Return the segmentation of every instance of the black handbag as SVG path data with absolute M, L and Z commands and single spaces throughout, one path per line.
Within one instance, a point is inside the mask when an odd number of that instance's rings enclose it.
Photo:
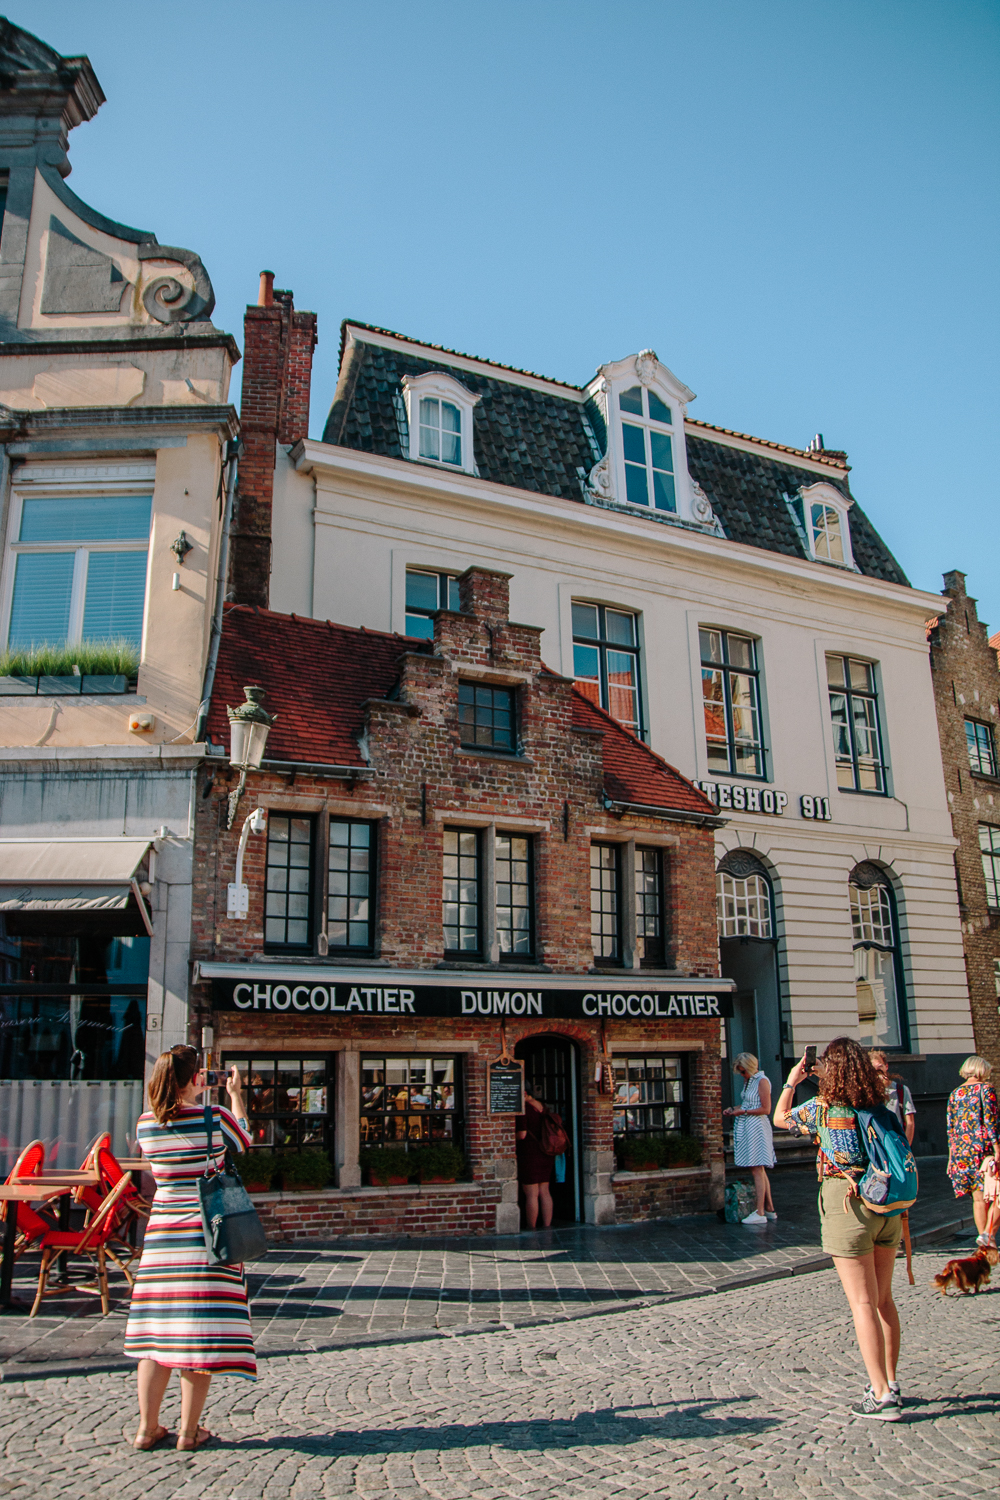
M 206 1168 L 198 1183 L 204 1237 L 210 1265 L 233 1265 L 262 1258 L 267 1253 L 267 1240 L 257 1213 L 235 1167 L 227 1155 L 227 1171 L 218 1171 L 214 1166 L 212 1153 L 214 1120 L 212 1107 L 206 1104 L 204 1112 L 206 1135 Z

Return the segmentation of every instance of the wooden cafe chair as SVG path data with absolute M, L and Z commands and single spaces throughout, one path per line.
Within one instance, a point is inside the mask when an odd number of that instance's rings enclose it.
M 123 1174 L 114 1188 L 104 1197 L 98 1210 L 81 1231 L 49 1229 L 40 1242 L 41 1261 L 37 1291 L 29 1317 L 34 1318 L 45 1298 L 68 1292 L 95 1292 L 100 1294 L 103 1314 L 107 1315 L 110 1310 L 107 1270 L 108 1243 L 114 1233 L 118 1208 L 129 1186 L 129 1178 Z M 62 1254 L 85 1256 L 95 1267 L 94 1282 L 68 1282 L 49 1287 L 48 1280 L 53 1261 Z
M 16 1259 L 54 1227 L 53 1221 L 28 1203 L 13 1203 L 17 1216 L 17 1231 L 14 1254 Z M 8 1186 L 21 1178 L 32 1177 L 40 1174 L 45 1159 L 46 1149 L 43 1140 L 36 1139 L 23 1148 L 6 1180 Z M 3 1204 L 0 1219 L 4 1219 L 13 1205 L 8 1202 Z

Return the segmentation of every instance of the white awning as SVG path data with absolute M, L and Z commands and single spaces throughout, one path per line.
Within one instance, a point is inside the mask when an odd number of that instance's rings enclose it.
M 0 840 L 0 911 L 123 910 L 133 893 L 133 877 L 149 851 L 151 840 L 121 839 L 48 840 Z

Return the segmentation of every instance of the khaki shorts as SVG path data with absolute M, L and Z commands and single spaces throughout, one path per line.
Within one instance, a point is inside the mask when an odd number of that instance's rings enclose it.
M 844 1205 L 850 1185 L 845 1179 L 832 1176 L 822 1179 L 818 1202 L 821 1224 L 821 1241 L 823 1250 L 830 1255 L 854 1258 L 870 1254 L 876 1246 L 887 1249 L 896 1249 L 901 1241 L 902 1219 L 900 1214 L 885 1216 L 865 1207 L 857 1197 L 853 1197 Z

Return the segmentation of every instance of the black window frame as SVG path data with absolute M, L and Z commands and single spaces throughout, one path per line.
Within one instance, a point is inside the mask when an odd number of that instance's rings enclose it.
M 254 1120 L 271 1122 L 283 1120 L 323 1120 L 321 1138 L 296 1142 L 292 1148 L 283 1141 L 254 1138 L 250 1149 L 286 1151 L 315 1147 L 330 1151 L 333 1144 L 335 1055 L 322 1049 L 286 1051 L 277 1048 L 267 1050 L 256 1048 L 225 1048 L 222 1057 L 223 1067 L 228 1070 L 234 1063 L 247 1064 L 247 1073 L 244 1079 L 245 1098 L 251 1135 L 255 1136 Z M 302 1079 L 302 1065 L 308 1061 L 321 1061 L 326 1072 L 323 1085 L 312 1084 L 326 1089 L 326 1111 L 308 1111 L 284 1109 L 253 1110 L 254 1092 L 252 1077 L 256 1065 L 271 1064 L 276 1068 L 279 1063 L 294 1060 L 299 1064 L 299 1088 L 305 1088 Z
M 703 684 L 706 672 L 721 673 L 726 740 L 727 768 L 712 764 L 710 756 L 711 745 L 718 742 L 709 741 L 707 720 L 704 724 L 709 775 L 724 775 L 745 780 L 767 782 L 768 749 L 764 741 L 763 695 L 761 681 L 760 640 L 744 631 L 715 626 L 699 625 L 699 652 L 701 679 Z M 737 769 L 738 749 L 735 733 L 731 675 L 747 678 L 752 688 L 758 732 L 758 739 L 750 744 L 750 748 L 757 758 L 759 769 L 755 772 Z M 754 665 L 750 668 L 732 664 L 730 659 L 730 637 L 750 643 Z M 706 655 L 702 644 L 704 636 L 718 635 L 721 639 L 722 661 L 716 661 Z M 703 691 L 703 716 L 707 701 Z
M 534 960 L 536 951 L 535 892 L 535 841 L 532 835 L 516 830 L 509 830 L 497 827 L 494 834 L 494 923 L 500 963 L 516 963 Z M 502 884 L 499 873 L 500 859 L 498 843 L 501 838 L 510 839 L 523 839 L 527 846 L 527 883 L 528 893 L 526 907 L 528 914 L 528 948 L 516 951 L 503 949 L 501 939 L 500 915 L 501 905 L 497 894 Z M 525 908 L 505 905 L 511 912 Z
M 643 741 L 647 738 L 643 701 L 642 648 L 639 637 L 640 612 L 613 605 L 607 606 L 585 599 L 572 599 L 571 612 L 577 607 L 597 610 L 598 637 L 579 634 L 573 620 L 572 639 L 574 654 L 577 646 L 596 650 L 599 664 L 599 706 L 619 723 Z M 616 652 L 630 656 L 634 659 L 636 713 L 635 728 L 629 722 L 618 720 L 610 705 L 610 681 L 608 663 L 608 652 Z M 629 645 L 609 639 L 607 631 L 607 610 L 615 614 L 628 617 L 632 621 L 633 644 Z M 574 678 L 581 692 L 580 684 L 590 680 L 577 677 L 576 663 L 574 658 Z
M 410 616 L 431 621 L 435 613 L 440 609 L 460 610 L 458 594 L 458 575 L 434 569 L 414 566 L 407 567 L 405 576 L 406 580 L 405 588 L 408 592 L 410 576 L 436 577 L 438 602 L 433 609 L 423 606 L 411 605 L 407 597 L 404 601 L 404 620 L 407 634 L 423 639 L 431 639 L 433 635 L 433 627 L 428 631 L 410 631 Z
M 892 944 L 887 944 L 875 938 L 858 937 L 854 910 L 851 904 L 852 942 L 852 957 L 859 950 L 872 950 L 891 955 L 896 992 L 895 1000 L 899 1042 L 891 1043 L 875 1039 L 868 1045 L 887 1052 L 909 1052 L 910 1046 L 908 996 L 902 950 L 902 936 L 895 890 L 887 874 L 877 866 L 865 863 L 854 868 L 849 877 L 849 897 L 852 889 L 864 893 L 876 888 L 885 892 L 892 938 Z
M 465 1133 L 464 1078 L 464 1053 L 444 1050 L 436 1051 L 432 1047 L 421 1055 L 415 1047 L 405 1051 L 371 1048 L 362 1049 L 359 1056 L 359 1139 L 362 1150 L 369 1145 L 385 1145 L 398 1149 L 408 1150 L 427 1144 L 453 1144 L 464 1151 Z M 392 1061 L 431 1061 L 444 1060 L 453 1065 L 453 1107 L 449 1110 L 413 1110 L 411 1096 L 407 1100 L 407 1108 L 400 1110 L 384 1108 L 365 1110 L 364 1105 L 365 1065 L 368 1060 L 379 1060 L 384 1065 Z M 432 1136 L 421 1134 L 419 1139 L 411 1136 L 409 1125 L 405 1136 L 387 1137 L 385 1121 L 402 1117 L 430 1121 L 435 1115 L 450 1118 L 452 1123 L 451 1135 Z M 364 1123 L 377 1118 L 383 1123 L 377 1137 L 372 1139 Z M 382 1088 L 384 1105 L 388 1087 L 387 1082 L 377 1086 Z M 432 1081 L 430 1087 L 445 1087 Z M 412 1090 L 413 1084 L 399 1085 Z
M 635 848 L 634 878 L 635 920 L 636 924 L 635 949 L 640 969 L 656 969 L 666 967 L 668 952 L 667 914 L 665 885 L 666 863 L 663 849 L 636 843 Z M 639 892 L 640 878 L 650 873 L 644 866 L 644 860 L 650 856 L 653 860 L 657 887 L 654 898 L 656 903 L 654 912 L 640 909 L 640 903 L 649 899 L 645 892 Z M 659 929 L 653 941 L 659 945 L 651 957 L 643 951 L 648 936 L 642 931 L 642 923 L 655 914 Z
M 826 652 L 827 685 L 834 736 L 835 770 L 838 791 L 850 795 L 889 797 L 886 745 L 880 709 L 877 676 L 877 662 L 839 652 Z M 860 762 L 855 731 L 854 699 L 871 703 L 874 732 L 878 745 L 878 759 L 872 764 L 881 782 L 881 787 L 869 788 L 860 785 Z M 846 698 L 846 724 L 850 748 L 850 762 L 837 751 L 837 731 L 840 727 L 840 721 L 834 717 L 832 699 L 835 694 Z M 850 666 L 852 662 L 871 670 L 872 690 L 854 688 L 851 684 Z M 834 659 L 841 663 L 844 680 L 843 688 L 829 682 L 829 664 Z M 853 786 L 847 787 L 840 783 L 840 771 L 849 765 L 852 772 Z
M 441 890 L 443 950 L 446 957 L 453 959 L 481 960 L 483 956 L 484 934 L 483 905 L 484 866 L 483 829 L 464 827 L 460 825 L 448 824 L 442 828 L 442 886 Z M 444 860 L 451 856 L 445 846 L 445 840 L 449 834 L 469 836 L 475 840 L 477 897 L 476 902 L 477 925 L 476 929 L 477 943 L 475 948 L 449 948 L 447 943 L 448 927 L 456 925 L 445 922 L 447 905 L 461 906 L 468 903 L 445 901 L 445 882 L 452 877 L 447 875 Z M 459 846 L 457 858 L 464 857 Z M 456 878 L 461 883 L 461 867 Z M 462 925 L 460 921 L 457 926 L 460 934 Z
M 377 936 L 376 922 L 379 858 L 378 819 L 354 818 L 330 814 L 327 831 L 326 911 L 326 928 L 328 952 L 338 956 L 351 955 L 371 956 L 376 952 Z M 351 843 L 346 846 L 333 843 L 332 830 L 335 825 L 346 825 L 350 828 L 365 826 L 368 830 L 369 838 L 368 848 L 369 860 L 367 875 L 368 885 L 368 916 L 366 920 L 368 938 L 366 944 L 335 943 L 330 936 L 333 920 L 330 909 L 332 900 L 341 898 L 341 893 L 331 894 L 330 881 L 335 872 L 331 869 L 331 859 L 334 848 L 353 847 Z M 346 900 L 351 901 L 350 889 Z M 351 926 L 348 906 L 348 925 Z
M 493 684 L 460 678 L 458 685 L 458 721 L 459 741 L 462 749 L 482 752 L 514 755 L 518 753 L 518 706 L 516 690 L 510 686 Z M 495 743 L 496 728 L 493 719 L 497 711 L 509 713 L 509 743 Z M 463 718 L 463 708 L 472 708 L 471 726 L 474 738 L 470 739 L 463 737 L 469 720 Z M 489 715 L 489 721 L 480 722 L 480 710 Z M 498 705 L 498 695 L 506 699 L 506 707 Z M 487 693 L 490 699 L 489 704 L 480 701 Z M 479 739 L 480 733 L 489 735 L 490 739 Z
M 590 845 L 590 893 L 591 935 L 594 966 L 614 968 L 622 967 L 623 958 L 622 846 L 618 844 L 594 839 Z M 594 878 L 595 868 L 605 869 L 601 864 L 595 867 L 594 850 L 609 851 L 613 857 L 615 908 L 613 912 L 616 950 L 613 956 L 598 952 L 593 946 L 595 937 L 594 926 L 594 897 L 595 893 Z M 600 892 L 602 899 L 599 909 L 602 918 L 606 909 L 603 901 L 604 887 L 603 882 L 595 889 Z
M 263 944 L 265 953 L 310 954 L 314 952 L 317 932 L 317 914 L 319 882 L 317 878 L 317 843 L 318 815 L 287 811 L 277 808 L 268 810 L 267 835 L 265 849 Z M 307 941 L 303 943 L 282 941 L 267 936 L 269 920 L 284 920 L 287 928 L 289 917 L 272 916 L 267 910 L 269 895 L 281 893 L 269 887 L 269 870 L 280 867 L 276 864 L 272 866 L 270 859 L 273 825 L 280 818 L 290 822 L 308 822 L 310 830 L 308 869 L 309 881 L 307 896 Z M 293 868 L 304 868 L 288 863 L 285 868 L 289 871 Z M 290 895 L 286 887 L 285 896 Z
M 626 1044 L 620 1043 L 613 1059 L 615 1086 L 613 1101 L 613 1143 L 626 1142 L 630 1136 L 649 1135 L 666 1137 L 673 1134 L 690 1134 L 691 1114 L 689 1053 L 683 1052 L 673 1053 L 666 1048 L 655 1053 L 629 1052 Z M 642 1091 L 642 1085 L 656 1084 L 657 1080 L 631 1076 L 640 1071 L 644 1073 L 655 1063 L 679 1064 L 676 1078 L 663 1077 L 663 1083 L 680 1083 L 680 1098 L 668 1100 L 640 1099 L 629 1101 L 631 1085 Z M 677 1109 L 680 1123 L 671 1125 L 648 1123 L 649 1114 L 658 1108 Z M 639 1117 L 630 1122 L 628 1118 L 629 1113 Z M 627 1090 L 624 1098 L 619 1097 L 622 1089 Z M 618 1077 L 621 1070 L 626 1074 L 624 1078 Z
M 1000 910 L 1000 826 L 986 823 L 978 823 L 978 840 L 986 891 L 987 906 L 992 911 Z M 988 835 L 990 848 L 985 848 L 983 838 L 984 834 Z
M 963 720 L 970 771 L 996 779 L 998 775 L 995 733 L 992 724 L 967 717 Z M 984 753 L 988 763 L 986 767 L 983 764 Z M 970 729 L 974 733 L 970 737 Z

